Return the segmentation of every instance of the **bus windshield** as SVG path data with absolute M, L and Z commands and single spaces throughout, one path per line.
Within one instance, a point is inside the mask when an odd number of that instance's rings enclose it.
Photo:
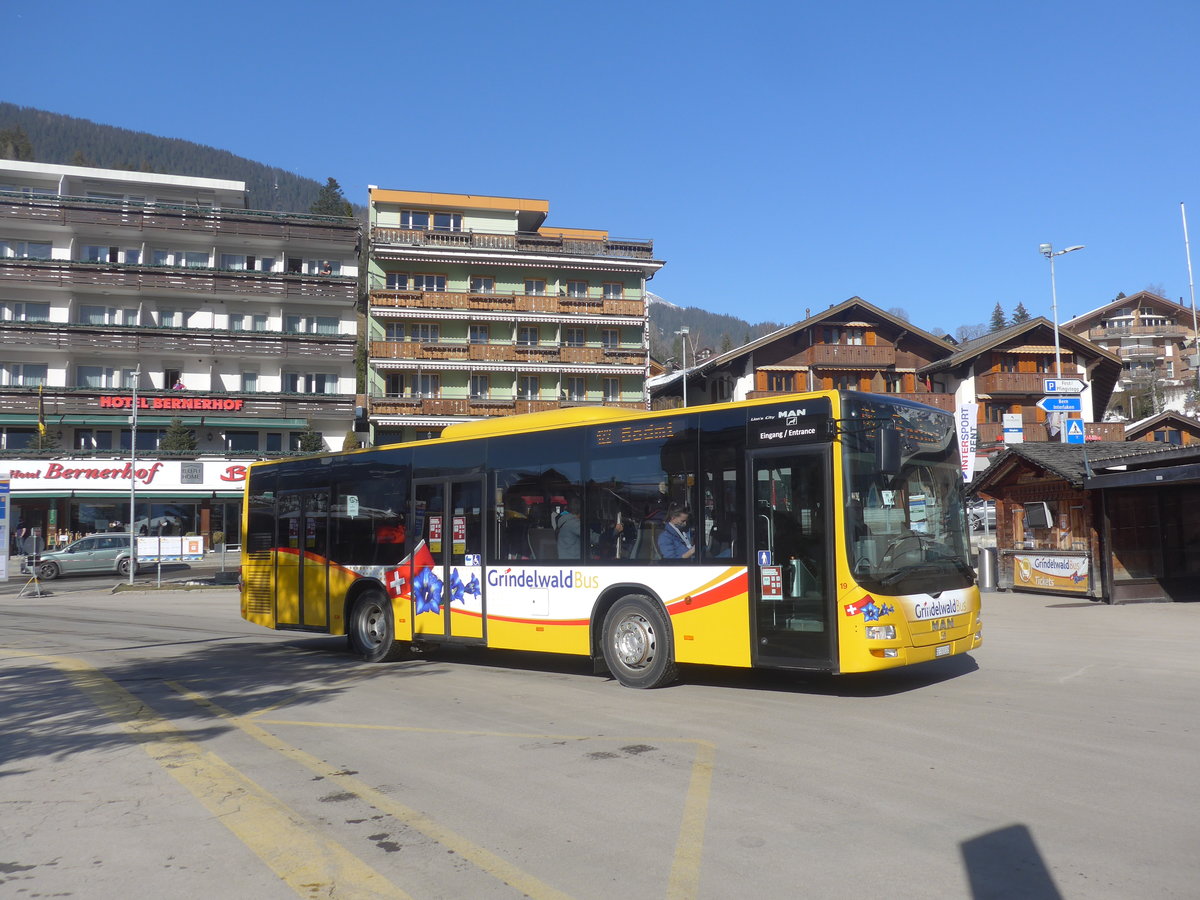
M 885 594 L 930 593 L 968 586 L 975 582 L 970 564 L 959 452 L 952 415 L 939 410 L 885 400 L 843 395 L 843 432 L 846 485 L 847 550 L 855 579 L 867 590 Z M 887 463 L 885 431 L 893 429 L 897 436 L 898 458 Z

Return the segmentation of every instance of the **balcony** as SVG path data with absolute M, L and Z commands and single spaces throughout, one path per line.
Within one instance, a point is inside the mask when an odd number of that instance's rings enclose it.
M 1165 358 L 1165 351 L 1163 347 L 1159 346 L 1124 346 L 1116 349 L 1116 353 L 1122 360 L 1152 360 Z
M 0 221 L 42 223 L 64 226 L 116 226 L 153 232 L 156 236 L 168 231 L 179 231 L 217 236 L 253 236 L 285 241 L 294 240 L 342 243 L 351 251 L 357 239 L 359 225 L 355 219 L 331 216 L 123 201 L 48 195 L 31 196 L 12 192 L 0 192 Z
M 160 293 L 164 291 L 251 297 L 257 299 L 296 299 L 353 303 L 357 294 L 357 279 L 353 277 L 235 271 L 204 268 L 192 268 L 62 260 L 0 259 L 0 281 L 13 286 L 114 290 L 131 293 Z
M 884 367 L 896 364 L 896 349 L 892 346 L 874 346 L 827 344 L 815 344 L 803 354 L 803 362 L 813 366 L 828 368 L 845 368 Z
M 93 354 L 103 357 L 115 354 L 133 359 L 144 354 L 200 354 L 224 358 L 335 359 L 352 360 L 357 338 L 350 335 L 318 335 L 271 332 L 188 329 L 111 325 L 100 326 L 62 323 L 22 323 L 6 321 L 0 323 L 0 342 L 11 348 L 22 348 L 39 352 L 58 350 L 72 355 Z
M 527 345 L 508 342 L 490 342 L 486 344 L 470 344 L 461 342 L 370 341 L 370 359 L 452 360 L 553 364 L 558 363 L 645 366 L 646 354 L 644 349 L 615 348 L 593 345 L 581 347 L 552 344 Z
M 1044 396 L 1044 383 L 1047 378 L 1055 378 L 1055 373 L 1028 373 L 995 372 L 976 376 L 976 392 L 993 395 L 1004 394 L 1031 395 Z M 1064 378 L 1083 378 L 1076 366 L 1063 365 L 1062 374 Z
M 530 295 L 522 293 L 480 293 L 445 291 L 392 290 L 372 288 L 370 295 L 370 306 L 390 308 L 522 312 L 532 312 L 568 316 L 585 314 L 633 317 L 645 317 L 645 305 L 641 299 L 580 298 L 557 295 Z
M 890 399 L 920 403 L 950 412 L 955 412 L 955 399 L 953 394 L 927 393 L 890 393 L 883 395 Z M 747 392 L 747 399 L 758 399 L 790 395 L 796 391 L 779 391 L 758 390 Z
M 1120 423 L 1084 423 L 1085 441 L 1125 441 L 1124 425 Z M 1003 425 L 999 423 L 982 423 L 977 426 L 977 440 L 980 447 L 988 444 L 1003 443 Z M 1023 423 L 1024 441 L 1029 442 L 1058 442 L 1060 438 L 1049 436 L 1045 422 L 1027 422 Z
M 371 417 L 394 416 L 448 416 L 481 417 L 516 415 L 579 406 L 599 406 L 639 410 L 645 410 L 645 403 L 638 401 L 628 401 L 534 400 L 509 397 L 476 398 L 457 396 L 431 398 L 413 397 L 378 397 L 371 400 Z
M 251 427 L 255 417 L 295 418 L 352 416 L 355 394 L 310 394 L 275 392 L 184 391 L 138 390 L 139 415 L 195 417 L 237 415 L 246 417 L 247 427 Z M 129 413 L 128 407 L 101 406 L 101 397 L 131 398 L 130 389 L 45 386 L 41 398 L 47 424 L 56 424 L 59 416 L 112 415 L 115 422 L 126 423 Z M 0 385 L 0 413 L 37 416 L 39 402 L 39 387 Z
M 468 231 L 435 231 L 393 228 L 376 226 L 371 229 L 371 239 L 375 250 L 401 249 L 416 246 L 425 248 L 516 252 L 609 258 L 653 259 L 653 241 L 605 240 L 587 240 L 571 237 L 522 233 L 480 233 Z
M 1088 339 L 1093 341 L 1126 337 L 1156 337 L 1182 339 L 1190 336 L 1192 330 L 1182 325 L 1167 324 L 1163 325 L 1094 327 L 1083 334 Z

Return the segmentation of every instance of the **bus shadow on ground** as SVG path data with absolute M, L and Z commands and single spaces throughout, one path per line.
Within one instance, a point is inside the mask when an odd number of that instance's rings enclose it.
M 1062 896 L 1058 890 L 1028 827 L 1024 825 L 1013 825 L 984 834 L 961 843 L 960 847 L 971 888 L 971 896 L 977 900 L 998 900 L 1002 898 L 1019 898 L 1023 900 L 1061 900 Z

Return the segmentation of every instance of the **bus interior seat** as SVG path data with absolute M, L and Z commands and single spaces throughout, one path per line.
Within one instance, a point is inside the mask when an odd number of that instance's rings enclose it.
M 529 541 L 533 559 L 554 559 L 558 558 L 557 545 L 557 535 L 552 528 L 537 527 L 528 529 Z

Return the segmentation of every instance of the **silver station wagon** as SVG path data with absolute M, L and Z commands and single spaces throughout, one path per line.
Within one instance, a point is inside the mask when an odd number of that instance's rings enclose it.
M 91 572 L 111 572 L 128 575 L 131 555 L 130 535 L 126 533 L 108 533 L 88 536 L 73 542 L 62 549 L 42 552 L 36 568 L 39 579 L 52 580 L 64 575 Z M 27 568 L 28 562 L 23 564 L 23 569 Z

